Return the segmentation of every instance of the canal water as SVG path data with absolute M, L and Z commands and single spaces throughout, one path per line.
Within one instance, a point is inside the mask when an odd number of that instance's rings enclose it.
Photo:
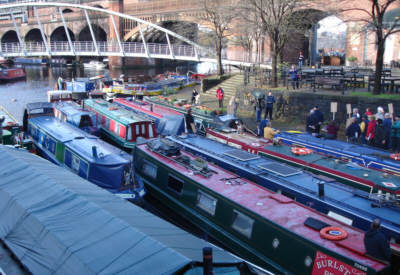
M 174 67 L 154 67 L 142 69 L 133 69 L 95 70 L 87 70 L 82 67 L 69 68 L 65 67 L 55 67 L 36 65 L 25 66 L 27 75 L 26 80 L 8 83 L 0 83 L 0 105 L 10 112 L 21 124 L 22 121 L 23 111 L 27 103 L 42 101 L 47 101 L 47 91 L 54 90 L 55 84 L 59 76 L 66 80 L 78 77 L 92 77 L 98 75 L 104 75 L 113 78 L 118 78 L 122 74 L 129 76 L 143 75 L 154 76 L 168 71 L 171 72 L 185 73 L 189 71 L 204 73 L 208 72 L 212 66 L 206 63 L 201 63 L 197 65 L 181 65 Z

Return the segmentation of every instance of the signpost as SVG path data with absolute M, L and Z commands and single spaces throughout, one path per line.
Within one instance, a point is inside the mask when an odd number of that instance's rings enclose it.
M 335 115 L 337 112 L 338 103 L 336 102 L 331 102 L 331 104 L 330 108 L 333 115 L 333 120 L 335 120 Z

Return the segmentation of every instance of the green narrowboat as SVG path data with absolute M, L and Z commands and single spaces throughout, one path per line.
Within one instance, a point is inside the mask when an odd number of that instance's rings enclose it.
M 156 137 L 157 133 L 154 122 L 150 119 L 127 110 L 117 105 L 101 99 L 85 99 L 83 105 L 85 109 L 94 112 L 96 115 L 96 119 L 101 131 L 101 135 L 105 137 L 118 146 L 123 149 L 129 151 L 134 147 L 137 138 L 140 137 L 147 139 Z
M 135 172 L 143 181 L 149 193 L 177 213 L 197 225 L 207 233 L 243 258 L 260 266 L 279 273 L 312 274 L 390 274 L 390 265 L 366 255 L 363 239 L 364 233 L 358 229 L 343 223 L 298 203 L 294 200 L 255 184 L 231 172 L 209 163 L 181 149 L 173 141 L 162 139 L 154 139 L 136 145 L 133 151 Z

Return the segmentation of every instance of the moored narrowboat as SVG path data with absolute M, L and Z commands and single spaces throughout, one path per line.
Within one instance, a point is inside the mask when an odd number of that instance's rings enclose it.
M 357 229 L 314 211 L 281 194 L 274 193 L 243 178 L 182 150 L 172 141 L 163 139 L 156 139 L 137 145 L 133 151 L 135 171 L 143 180 L 149 192 L 173 210 L 199 226 L 206 232 L 247 260 L 266 268 L 271 266 L 280 267 L 296 274 L 350 274 L 389 274 L 390 269 L 389 265 L 366 255 L 363 240 L 364 234 Z
M 265 139 L 252 136 L 248 134 L 226 133 L 213 129 L 207 129 L 207 137 L 223 143 L 243 149 L 249 152 L 290 164 L 312 172 L 333 178 L 342 183 L 361 190 L 371 193 L 372 196 L 379 194 L 383 197 L 387 193 L 395 195 L 400 201 L 400 178 L 395 174 L 383 172 L 375 169 L 371 169 L 352 161 L 347 158 L 337 158 L 303 146 L 302 144 L 294 143 L 290 145 L 280 141 L 279 133 L 273 143 Z
M 133 98 L 117 98 L 112 102 L 118 105 L 123 107 L 128 110 L 138 114 L 149 118 L 155 121 L 156 128 L 159 135 L 179 135 L 185 132 L 185 123 L 183 114 L 162 106 L 160 105 L 154 105 L 150 103 L 143 101 L 136 100 Z
M 289 145 L 300 145 L 330 157 L 338 158 L 353 162 L 366 167 L 382 171 L 383 172 L 400 175 L 400 163 L 395 154 L 380 149 L 365 145 L 352 144 L 343 141 L 318 138 L 306 133 L 287 132 L 283 132 L 276 135 L 276 138 L 282 142 Z
M 134 113 L 123 108 L 115 104 L 99 99 L 86 99 L 83 104 L 84 108 L 96 114 L 96 118 L 102 135 L 110 140 L 118 146 L 126 150 L 131 150 L 134 146 L 137 138 L 141 137 L 146 139 L 156 137 L 157 133 L 154 122 L 150 119 Z
M 97 126 L 96 115 L 92 112 L 85 110 L 78 104 L 74 102 L 70 101 L 68 102 L 62 102 L 54 103 L 54 116 L 60 120 L 68 123 L 75 126 L 88 133 L 94 135 L 99 136 L 99 130 Z
M 382 228 L 387 237 L 393 242 L 400 243 L 400 205 L 392 193 L 388 197 L 384 192 L 381 197 L 373 196 L 367 192 L 352 188 L 325 176 L 314 174 L 277 161 L 259 156 L 238 148 L 199 136 L 192 135 L 181 137 L 167 137 L 171 141 L 175 142 L 187 150 L 238 174 L 239 176 L 250 179 L 254 182 L 275 192 L 281 193 L 324 214 L 328 215 L 342 222 L 366 231 L 374 219 L 379 218 L 382 222 Z
M 130 155 L 119 149 L 102 141 L 97 137 L 90 135 L 83 131 L 69 124 L 63 122 L 50 115 L 40 115 L 37 114 L 27 118 L 26 133 L 33 141 L 37 152 L 47 159 L 60 166 L 64 167 L 95 184 L 119 196 L 136 202 L 140 202 L 145 193 L 142 183 L 134 179 L 132 173 L 132 159 Z M 30 113 L 34 113 L 33 108 L 41 105 L 38 104 L 27 104 Z

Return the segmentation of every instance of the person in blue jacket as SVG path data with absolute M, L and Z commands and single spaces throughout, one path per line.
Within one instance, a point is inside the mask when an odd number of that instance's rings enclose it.
M 299 88 L 298 75 L 298 71 L 295 65 L 292 65 L 291 70 L 290 68 L 289 73 L 292 85 L 292 88 L 295 89 L 296 87 Z
M 265 110 L 264 119 L 267 119 L 267 115 L 269 115 L 269 119 L 272 120 L 272 118 L 273 106 L 275 102 L 275 97 L 271 94 L 273 93 L 269 92 L 267 97 L 265 99 Z
M 375 219 L 371 225 L 370 230 L 365 234 L 364 239 L 364 243 L 367 254 L 371 256 L 381 260 L 390 262 L 391 258 L 391 252 L 389 242 L 384 234 L 381 230 L 380 223 L 380 219 Z

